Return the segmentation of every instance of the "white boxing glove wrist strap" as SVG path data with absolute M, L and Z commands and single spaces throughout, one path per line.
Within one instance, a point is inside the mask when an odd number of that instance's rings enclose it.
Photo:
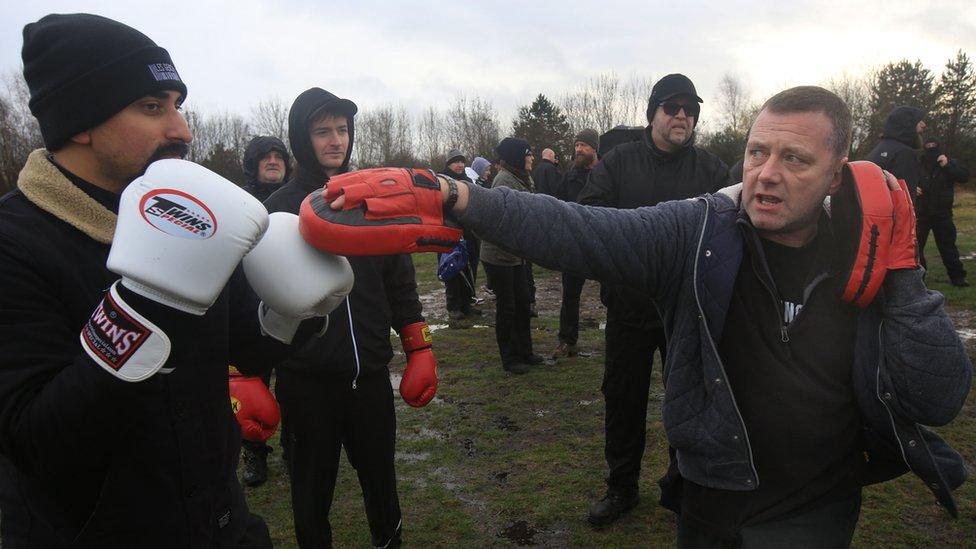
M 118 281 L 112 286 L 97 307 L 82 330 L 80 336 L 82 347 L 94 362 L 113 375 L 125 381 L 134 382 L 143 381 L 157 372 L 168 373 L 167 369 L 162 368 L 170 355 L 171 343 L 168 336 L 158 327 L 136 311 L 122 299 L 117 289 Z

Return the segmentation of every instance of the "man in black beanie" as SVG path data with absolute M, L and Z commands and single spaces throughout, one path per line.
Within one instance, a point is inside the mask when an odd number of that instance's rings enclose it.
M 587 184 L 578 195 L 578 203 L 619 208 L 636 208 L 713 192 L 727 185 L 729 176 L 727 167 L 717 156 L 694 146 L 694 130 L 699 119 L 701 99 L 690 79 L 683 74 L 669 74 L 658 81 L 652 89 L 647 108 L 647 125 L 640 141 L 620 144 L 606 153 L 590 173 Z M 606 408 L 605 429 L 606 433 L 605 454 L 609 469 L 607 494 L 590 508 L 588 519 L 590 523 L 597 526 L 609 524 L 638 504 L 638 481 L 646 434 L 646 413 L 651 371 L 655 350 L 665 359 L 665 335 L 662 322 L 655 306 L 649 297 L 632 288 L 602 284 L 601 299 L 607 308 L 605 373 L 602 387 Z
M 86 14 L 52 15 L 24 27 L 22 56 L 32 112 L 38 121 L 46 148 L 32 152 L 19 176 L 18 188 L 0 199 L 0 318 L 0 354 L 5 362 L 0 380 L 0 453 L 5 476 L 1 504 L 3 547 L 272 547 L 265 522 L 249 513 L 236 473 L 241 434 L 229 404 L 227 368 L 230 363 L 249 373 L 258 373 L 286 353 L 286 346 L 261 335 L 250 291 L 239 270 L 203 314 L 185 312 L 161 297 L 128 289 L 106 265 L 110 250 L 124 233 L 130 243 L 143 237 L 128 205 L 120 217 L 120 193 L 156 160 L 184 157 L 192 137 L 180 108 L 187 91 L 167 51 L 135 29 L 103 17 Z M 130 358 L 154 346 L 143 335 L 164 333 L 167 351 L 143 377 L 118 376 Z M 92 321 L 99 324 L 120 350 L 132 334 L 142 337 L 114 363 L 98 361 L 92 350 Z M 166 274 L 182 261 L 172 250 L 158 249 L 157 269 Z M 210 233 L 216 239 L 233 232 L 232 208 L 222 208 L 224 234 Z

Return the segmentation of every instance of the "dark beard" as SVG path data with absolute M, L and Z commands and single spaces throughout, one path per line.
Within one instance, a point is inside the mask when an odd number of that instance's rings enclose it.
M 593 157 L 588 155 L 577 155 L 574 159 L 574 166 L 581 169 L 586 168 L 592 163 Z
M 183 142 L 173 142 L 158 147 L 150 157 L 142 168 L 140 172 L 133 177 L 130 182 L 136 178 L 142 176 L 153 162 L 165 158 L 170 158 L 177 155 L 180 159 L 185 158 L 189 151 L 189 145 Z

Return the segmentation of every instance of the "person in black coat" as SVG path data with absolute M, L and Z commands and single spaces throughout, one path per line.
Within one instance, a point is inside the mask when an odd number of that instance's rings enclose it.
M 290 156 L 285 145 L 279 138 L 272 136 L 256 136 L 250 141 L 245 149 L 242 165 L 243 171 L 247 179 L 243 188 L 253 196 L 263 202 L 285 182 L 290 174 Z M 267 455 L 272 451 L 266 442 L 245 440 L 241 442 L 244 467 L 241 479 L 244 485 L 254 487 L 261 485 L 267 480 Z M 271 371 L 261 378 L 265 384 L 270 387 Z
M 669 74 L 655 84 L 648 102 L 646 127 L 640 141 L 623 143 L 610 150 L 594 168 L 578 198 L 580 204 L 625 208 L 635 208 L 654 205 L 665 201 L 688 198 L 715 191 L 729 184 L 729 173 L 726 166 L 717 156 L 694 146 L 695 130 L 702 101 L 690 79 L 680 74 Z M 602 284 L 600 297 L 607 308 L 605 373 L 602 387 L 606 408 L 605 428 L 606 438 L 605 454 L 609 468 L 607 494 L 590 508 L 588 519 L 593 525 L 606 525 L 639 503 L 638 482 L 646 435 L 646 413 L 654 351 L 659 352 L 664 363 L 666 343 L 662 321 L 650 297 L 631 287 Z
M 535 186 L 535 192 L 552 196 L 557 196 L 558 190 L 561 185 L 563 177 L 559 170 L 558 163 L 556 159 L 555 153 L 552 149 L 546 148 L 541 153 L 541 161 L 532 172 L 532 179 Z
M 248 144 L 244 153 L 242 165 L 246 180 L 243 188 L 256 198 L 263 202 L 285 182 L 289 180 L 291 173 L 290 156 L 286 146 L 279 138 L 272 136 L 255 136 Z
M 119 22 L 91 14 L 52 14 L 24 27 L 24 76 L 31 94 L 30 107 L 41 128 L 45 148 L 32 152 L 19 176 L 18 187 L 0 200 L 0 319 L 0 357 L 0 426 L 2 543 L 5 549 L 79 547 L 272 547 L 265 522 L 250 513 L 237 477 L 241 432 L 230 405 L 228 363 L 253 376 L 287 354 L 288 346 L 261 335 L 255 298 L 239 268 L 206 313 L 191 314 L 127 290 L 105 264 L 117 235 L 121 193 L 157 159 L 183 157 L 193 136 L 180 109 L 187 91 L 168 53 L 142 33 Z M 160 370 L 138 381 L 119 379 L 87 352 L 79 336 L 111 288 L 167 335 L 172 347 Z
M 864 159 L 873 162 L 905 182 L 914 199 L 917 195 L 917 189 L 922 177 L 922 170 L 918 158 L 918 151 L 921 146 L 921 135 L 927 127 L 924 118 L 925 113 L 921 109 L 911 106 L 898 106 L 893 109 L 886 119 L 881 140 Z
M 475 300 L 475 290 L 477 266 L 480 250 L 480 240 L 472 233 L 466 230 L 464 237 L 469 260 L 468 266 L 457 275 L 445 282 L 446 307 L 450 320 L 460 320 L 466 318 L 479 316 L 483 313 L 478 309 L 473 307 Z M 470 182 L 465 170 L 466 158 L 460 150 L 454 149 L 447 152 L 445 166 L 441 174 L 461 182 Z
M 291 478 L 293 513 L 298 544 L 304 548 L 330 547 L 332 542 L 329 516 L 342 448 L 359 475 L 373 547 L 398 547 L 401 542 L 401 516 L 394 463 L 396 419 L 388 364 L 393 356 L 389 332 L 424 320 L 417 292 L 414 267 L 409 255 L 348 257 L 356 281 L 346 301 L 331 313 L 327 332 L 298 351 L 292 358 L 277 364 L 276 390 L 282 414 L 282 446 Z M 289 138 L 297 164 L 295 175 L 265 202 L 268 211 L 297 213 L 307 194 L 322 188 L 332 176 L 347 172 L 354 142 L 356 104 L 319 88 L 311 88 L 298 95 L 289 112 Z
M 931 138 L 925 141 L 921 163 L 922 175 L 916 197 L 918 250 L 924 267 L 925 265 L 924 250 L 930 230 L 934 235 L 936 244 L 952 285 L 959 287 L 969 286 L 956 244 L 957 231 L 953 219 L 954 186 L 958 183 L 963 184 L 969 181 L 969 171 L 943 152 L 937 139 Z

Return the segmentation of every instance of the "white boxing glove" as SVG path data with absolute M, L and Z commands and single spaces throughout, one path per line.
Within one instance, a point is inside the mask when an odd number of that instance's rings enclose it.
M 269 216 L 269 228 L 257 245 L 243 260 L 244 272 L 251 286 L 262 301 L 258 313 L 262 328 L 265 333 L 285 343 L 290 343 L 302 320 L 325 316 L 341 304 L 353 287 L 354 279 L 352 268 L 346 258 L 320 251 L 306 243 L 299 232 L 299 220 L 297 215 L 276 211 Z
M 236 185 L 202 166 L 184 160 L 166 159 L 151 164 L 145 174 L 128 185 L 121 195 L 117 228 L 107 263 L 108 269 L 122 276 L 122 285 L 136 293 L 184 312 L 201 315 L 214 303 L 240 261 L 261 237 L 268 225 L 268 212 L 258 200 Z
M 261 237 L 268 225 L 267 211 L 259 201 L 231 182 L 203 167 L 187 161 L 167 159 L 152 163 L 143 175 L 128 185 L 121 195 L 116 229 L 107 263 L 107 268 L 123 277 L 105 296 L 80 334 L 83 347 L 93 360 L 114 375 L 127 381 L 141 381 L 159 371 L 170 355 L 170 340 L 158 325 L 161 318 L 181 314 L 166 308 L 202 316 L 218 297 L 241 259 Z

